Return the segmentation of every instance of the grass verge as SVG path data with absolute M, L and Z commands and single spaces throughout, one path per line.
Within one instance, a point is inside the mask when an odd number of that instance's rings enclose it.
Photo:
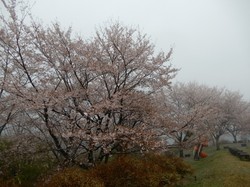
M 195 170 L 195 177 L 189 179 L 189 183 L 184 187 L 200 187 L 198 186 L 207 187 L 212 187 L 210 186 L 217 187 L 250 187 L 250 161 L 242 161 L 238 158 L 230 154 L 228 150 L 224 149 L 216 152 L 214 148 L 208 148 L 205 151 L 209 153 L 208 157 L 199 161 L 195 161 L 191 159 L 188 159 L 187 162 L 192 165 Z

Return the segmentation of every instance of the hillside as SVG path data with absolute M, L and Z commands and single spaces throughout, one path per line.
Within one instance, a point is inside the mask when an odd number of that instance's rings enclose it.
M 208 157 L 199 161 L 195 161 L 190 158 L 187 159 L 187 162 L 193 166 L 195 170 L 195 177 L 189 178 L 189 183 L 184 186 L 189 187 L 200 187 L 198 186 L 207 187 L 212 187 L 210 186 L 217 187 L 250 187 L 250 161 L 243 161 L 236 157 L 230 154 L 228 150 L 223 148 L 219 151 L 215 151 L 215 147 L 209 147 L 203 150 L 209 154 Z M 229 146 L 237 147 L 249 153 L 250 153 L 250 149 L 249 145 L 245 148 L 241 147 L 238 145 L 233 144 Z

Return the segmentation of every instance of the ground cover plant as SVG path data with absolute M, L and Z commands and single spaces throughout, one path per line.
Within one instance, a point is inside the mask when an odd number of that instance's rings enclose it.
M 190 179 L 189 183 L 184 186 L 189 187 L 198 187 L 200 186 L 205 187 L 209 187 L 213 186 L 218 187 L 233 187 L 238 186 L 245 187 L 249 186 L 250 182 L 250 161 L 243 161 L 229 153 L 228 149 L 222 149 L 216 152 L 214 146 L 206 149 L 208 153 L 208 157 L 199 161 L 194 161 L 191 159 L 187 159 L 187 162 L 191 164 L 195 170 L 194 177 Z M 246 147 L 241 149 L 250 153 L 250 147 Z M 235 144 L 231 144 L 230 146 L 239 147 L 240 145 Z

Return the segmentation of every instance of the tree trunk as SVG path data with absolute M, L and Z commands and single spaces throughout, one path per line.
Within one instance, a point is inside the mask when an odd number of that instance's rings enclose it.
M 179 157 L 183 158 L 184 156 L 184 152 L 182 148 L 179 150 Z
M 220 146 L 219 139 L 221 137 L 217 136 L 215 138 L 216 150 L 220 150 Z
M 108 163 L 109 158 L 109 154 L 106 154 L 105 157 L 105 163 Z
M 232 134 L 234 139 L 234 143 L 237 143 L 238 142 L 237 137 L 237 135 Z
M 93 164 L 94 164 L 94 153 L 91 149 L 88 154 L 88 163 Z
M 203 148 L 203 144 L 199 144 L 195 146 L 194 151 L 194 160 L 199 160 L 200 158 L 200 153 L 201 153 Z

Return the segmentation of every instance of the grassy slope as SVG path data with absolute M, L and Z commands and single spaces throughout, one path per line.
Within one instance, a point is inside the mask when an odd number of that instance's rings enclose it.
M 215 151 L 214 152 L 215 148 L 206 148 L 204 151 L 210 155 L 208 157 L 199 161 L 195 161 L 191 159 L 187 160 L 194 168 L 195 170 L 196 182 L 194 178 L 190 178 L 191 183 L 185 186 L 187 187 L 200 187 L 198 186 L 207 187 L 250 187 L 250 161 L 242 161 L 238 158 L 230 154 L 228 150 L 223 149 L 219 151 Z M 250 147 L 246 148 L 239 148 L 250 153 Z

